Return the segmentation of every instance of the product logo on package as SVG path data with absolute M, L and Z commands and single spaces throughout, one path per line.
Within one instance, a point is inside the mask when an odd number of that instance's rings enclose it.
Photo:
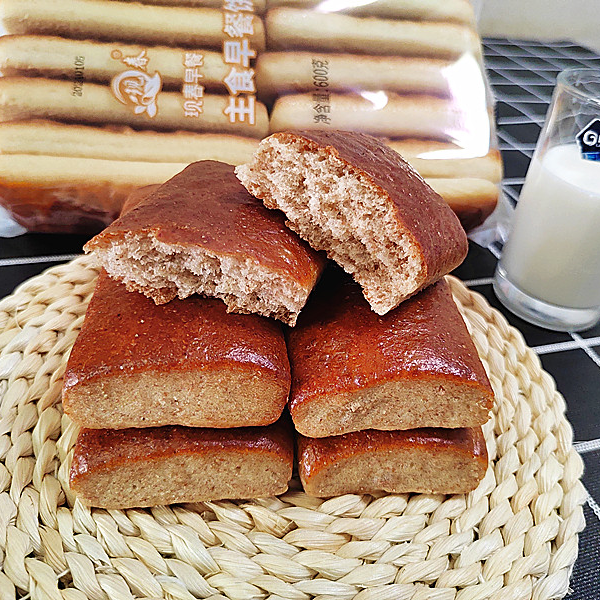
M 583 159 L 596 161 L 600 161 L 600 119 L 594 119 L 589 123 L 577 134 L 576 139 Z
M 111 89 L 115 97 L 123 104 L 132 106 L 135 114 L 141 114 L 145 113 L 151 118 L 155 116 L 158 111 L 156 99 L 162 88 L 162 80 L 158 71 L 151 75 L 146 72 L 148 60 L 145 50 L 135 56 L 123 56 L 119 49 L 112 52 L 112 58 L 119 60 L 131 68 L 115 76 L 111 82 Z

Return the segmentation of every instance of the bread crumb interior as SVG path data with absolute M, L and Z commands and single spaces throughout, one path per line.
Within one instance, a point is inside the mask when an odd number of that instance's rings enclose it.
M 249 191 L 265 201 L 268 207 L 281 209 L 289 219 L 288 225 L 316 249 L 323 250 L 357 280 L 374 310 L 383 315 L 398 303 L 397 299 L 410 294 L 423 277 L 423 263 L 412 236 L 399 225 L 394 210 L 385 193 L 364 174 L 323 148 L 309 148 L 302 139 L 282 142 L 274 137 L 263 141 L 252 163 L 238 167 L 235 172 Z
M 149 232 L 138 233 L 127 233 L 124 240 L 95 250 L 109 274 L 122 281 L 131 289 L 137 289 L 161 303 L 167 302 L 177 296 L 182 299 L 196 293 L 218 298 L 224 301 L 230 311 L 259 314 L 279 319 L 289 324 L 294 324 L 298 313 L 305 301 L 305 291 L 274 271 L 266 272 L 264 267 L 250 260 L 210 253 L 201 248 L 176 246 L 159 241 Z

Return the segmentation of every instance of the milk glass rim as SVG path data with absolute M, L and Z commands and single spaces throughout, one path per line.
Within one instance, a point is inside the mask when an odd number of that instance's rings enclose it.
M 572 68 L 566 69 L 559 73 L 557 79 L 557 83 L 564 88 L 571 94 L 582 100 L 598 105 L 600 108 L 600 69 L 582 67 L 584 68 Z M 598 85 L 598 91 L 595 93 L 580 88 L 581 83 L 573 80 L 576 76 L 581 76 L 584 75 L 589 75 L 591 80 Z

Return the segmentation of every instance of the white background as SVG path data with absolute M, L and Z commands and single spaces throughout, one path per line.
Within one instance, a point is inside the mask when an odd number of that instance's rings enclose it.
M 473 0 L 474 5 L 479 14 L 479 27 L 481 35 L 493 37 L 495 36 L 528 39 L 573 40 L 600 52 L 600 0 Z

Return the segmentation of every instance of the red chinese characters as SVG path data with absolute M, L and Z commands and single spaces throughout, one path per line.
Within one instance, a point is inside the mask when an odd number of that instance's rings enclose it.
M 229 102 L 223 111 L 231 123 L 244 122 L 251 126 L 256 124 L 256 90 L 254 78 L 256 72 L 250 66 L 250 61 L 256 57 L 256 52 L 250 45 L 249 36 L 254 35 L 254 9 L 253 0 L 224 0 L 223 9 L 223 32 L 228 38 L 223 43 L 223 54 L 224 62 L 232 66 L 223 81 L 229 93 Z
M 184 98 L 184 115 L 187 117 L 199 117 L 203 111 L 203 106 L 204 86 L 201 85 L 201 80 L 203 76 L 199 68 L 203 66 L 204 56 L 198 52 L 185 52 L 183 58 L 184 74 L 182 86 L 182 94 Z

